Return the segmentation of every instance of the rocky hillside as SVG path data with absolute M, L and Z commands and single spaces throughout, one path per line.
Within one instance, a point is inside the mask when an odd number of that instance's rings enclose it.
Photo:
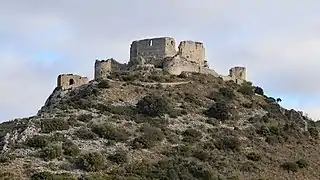
M 179 76 L 173 76 L 159 72 L 150 74 L 135 72 L 136 73 L 114 74 L 106 80 L 93 81 L 86 85 L 67 90 L 55 89 L 37 115 L 0 124 L 1 151 L 0 160 L 0 179 L 30 179 L 34 180 L 47 179 L 80 179 L 85 180 L 130 179 L 134 180 L 155 179 L 191 180 L 195 179 L 214 180 L 229 180 L 310 179 L 320 179 L 320 156 L 319 123 L 311 121 L 299 112 L 282 108 L 279 104 L 281 100 L 266 96 L 261 88 L 252 86 L 249 82 L 240 86 L 232 82 L 224 82 L 222 79 L 207 75 L 185 73 Z

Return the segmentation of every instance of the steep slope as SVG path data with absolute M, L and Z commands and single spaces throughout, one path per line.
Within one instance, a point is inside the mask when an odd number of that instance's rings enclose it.
M 0 179 L 99 179 L 320 179 L 319 162 L 319 123 L 310 121 L 299 112 L 282 108 L 273 98 L 253 93 L 253 88 L 249 82 L 241 86 L 209 75 L 193 74 L 185 73 L 177 77 L 159 72 L 150 74 L 135 72 L 136 73 L 114 74 L 108 79 L 97 81 L 69 90 L 62 90 L 57 87 L 36 116 L 4 123 L 0 127 L 1 142 Z

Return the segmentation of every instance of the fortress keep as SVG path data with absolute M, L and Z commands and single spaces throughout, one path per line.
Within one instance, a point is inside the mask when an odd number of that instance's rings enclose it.
M 210 74 L 214 76 L 219 77 L 226 81 L 233 81 L 239 84 L 243 83 L 246 79 L 246 67 L 234 67 L 229 70 L 229 75 L 226 76 L 220 75 L 212 69 L 208 67 L 207 61 L 205 59 L 205 49 L 203 43 L 189 40 L 180 42 L 177 49 L 175 39 L 171 37 L 160 37 L 148 39 L 136 40 L 131 43 L 130 50 L 130 58 L 128 64 L 122 64 L 113 59 L 101 60 L 96 60 L 94 67 L 94 81 L 103 78 L 107 78 L 112 73 L 118 71 L 133 71 L 138 69 L 149 70 L 162 70 L 174 75 L 178 75 L 184 72 L 193 72 L 206 74 Z M 58 87 L 63 87 L 76 86 L 88 83 L 88 78 L 70 74 L 63 74 L 58 76 Z

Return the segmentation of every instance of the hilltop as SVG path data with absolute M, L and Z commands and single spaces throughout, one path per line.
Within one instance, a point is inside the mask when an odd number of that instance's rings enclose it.
M 97 179 L 247 179 L 257 180 L 270 179 L 320 179 L 319 162 L 320 143 L 319 136 L 319 122 L 312 122 L 300 112 L 283 108 L 278 103 L 282 100 L 264 95 L 262 88 L 256 87 L 247 81 L 240 84 L 209 74 L 186 72 L 176 75 L 161 71 L 149 72 L 132 71 L 128 72 L 114 72 L 106 78 L 96 79 L 81 85 L 68 88 L 57 87 L 36 116 L 5 122 L 0 125 L 1 148 L 0 165 L 0 179 L 83 179 L 88 180 Z

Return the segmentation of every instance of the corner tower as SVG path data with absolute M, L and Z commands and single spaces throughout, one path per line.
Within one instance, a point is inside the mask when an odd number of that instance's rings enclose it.
M 246 80 L 246 68 L 244 67 L 234 67 L 230 69 L 229 72 L 229 76 L 233 78 L 244 80 Z
M 105 78 L 110 75 L 111 69 L 111 60 L 109 59 L 107 60 L 96 60 L 95 63 L 94 79 L 97 80 L 97 79 L 101 79 Z

